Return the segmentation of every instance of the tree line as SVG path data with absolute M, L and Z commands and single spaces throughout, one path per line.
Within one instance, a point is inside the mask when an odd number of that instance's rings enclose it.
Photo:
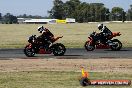
M 17 17 L 9 13 L 5 14 L 7 15 L 2 16 L 2 13 L 0 13 L 0 23 L 7 24 L 11 24 L 19 22 L 17 21 Z
M 110 21 L 126 21 L 124 20 L 132 21 L 132 5 L 130 5 L 130 9 L 127 9 L 129 10 L 125 12 L 123 8 L 119 7 L 113 7 L 111 11 L 110 12 L 109 8 L 106 8 L 103 3 L 90 3 L 82 2 L 79 0 L 70 0 L 65 2 L 65 3 L 61 0 L 54 0 L 53 3 L 54 5 L 50 11 L 47 12 L 50 14 L 50 18 L 62 19 L 69 18 L 75 18 L 77 22 L 93 22 Z
M 109 8 L 105 7 L 106 6 L 102 3 L 92 3 L 82 2 L 79 0 L 71 0 L 64 2 L 61 0 L 54 0 L 53 2 L 53 6 L 51 10 L 48 11 L 49 15 L 50 16 L 44 17 L 37 15 L 36 16 L 23 14 L 24 15 L 15 16 L 10 13 L 8 13 L 3 16 L 2 17 L 2 13 L 0 13 L 0 23 L 10 24 L 14 23 L 18 23 L 17 17 L 18 18 L 35 18 L 39 19 L 46 18 L 63 19 L 70 18 L 75 18 L 77 22 L 81 22 L 79 23 L 86 22 L 94 22 L 111 21 L 132 21 L 132 5 L 130 5 L 130 9 L 129 7 L 128 11 L 124 11 L 124 9 L 120 7 L 113 7 L 111 11 L 110 12 Z
M 33 16 L 35 15 L 29 15 L 25 14 L 17 16 L 12 15 L 11 13 L 7 13 L 3 16 L 2 17 L 2 13 L 0 13 L 0 23 L 7 24 L 12 24 L 16 23 L 17 24 L 18 23 L 18 19 L 16 18 L 30 18 L 39 19 L 48 18 L 50 17 L 45 17 L 47 16 L 43 17 L 38 15 Z

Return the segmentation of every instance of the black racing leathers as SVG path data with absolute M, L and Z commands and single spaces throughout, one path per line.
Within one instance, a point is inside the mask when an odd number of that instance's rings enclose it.
M 45 46 L 49 46 L 50 42 L 52 42 L 52 38 L 55 36 L 48 30 L 48 31 L 41 33 L 43 34 L 39 36 L 38 35 L 37 40 L 40 44 L 41 45 Z
M 106 43 L 108 41 L 108 37 L 112 35 L 112 33 L 105 25 L 102 29 L 102 31 L 100 33 L 100 40 L 102 43 Z

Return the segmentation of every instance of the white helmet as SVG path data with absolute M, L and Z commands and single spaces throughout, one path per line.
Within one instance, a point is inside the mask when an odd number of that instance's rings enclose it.
M 38 27 L 37 31 L 38 30 L 41 34 L 43 30 L 44 32 L 44 28 L 45 27 L 42 26 Z
M 98 24 L 98 29 L 101 30 L 102 30 L 103 26 L 103 24 Z

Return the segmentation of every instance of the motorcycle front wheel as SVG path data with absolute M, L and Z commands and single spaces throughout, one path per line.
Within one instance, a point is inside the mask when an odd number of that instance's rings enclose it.
M 65 46 L 64 45 L 60 43 L 55 43 L 57 44 L 54 44 L 52 48 L 53 48 L 53 54 L 56 56 L 63 56 L 65 54 L 66 50 Z
M 95 46 L 90 44 L 88 40 L 87 43 L 86 41 L 84 46 L 87 51 L 93 51 L 95 48 Z
M 35 54 L 35 50 L 33 48 L 26 46 L 24 50 L 24 54 L 28 57 L 33 57 Z

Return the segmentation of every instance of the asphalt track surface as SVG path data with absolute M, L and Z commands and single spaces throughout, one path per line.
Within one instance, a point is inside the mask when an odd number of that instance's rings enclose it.
M 41 54 L 36 54 L 35 57 L 26 57 L 23 52 L 23 49 L 0 49 L 0 60 L 17 59 L 17 58 L 24 59 L 38 59 L 36 58 L 43 59 L 51 59 L 49 58 L 56 59 L 93 59 L 106 58 L 111 59 L 116 58 L 114 59 L 119 58 L 126 58 L 131 59 L 132 57 L 132 48 L 123 48 L 122 50 L 118 51 L 112 51 L 109 49 L 96 49 L 93 51 L 89 51 L 88 53 L 85 49 L 81 48 L 71 48 L 67 49 L 67 50 L 64 56 L 55 56 L 52 54 L 43 54 L 39 55 Z

